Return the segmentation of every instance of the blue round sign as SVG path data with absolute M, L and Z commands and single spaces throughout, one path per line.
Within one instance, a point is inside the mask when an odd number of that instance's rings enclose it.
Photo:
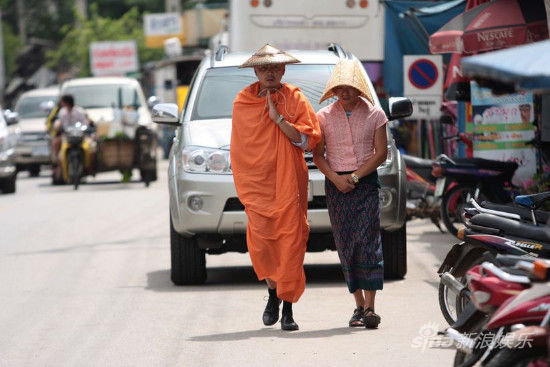
M 408 72 L 408 78 L 412 85 L 419 89 L 426 89 L 432 87 L 436 82 L 438 78 L 438 71 L 437 67 L 431 60 L 425 59 L 419 59 L 410 65 Z

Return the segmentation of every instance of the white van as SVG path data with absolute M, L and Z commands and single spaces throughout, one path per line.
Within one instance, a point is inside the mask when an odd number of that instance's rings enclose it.
M 61 89 L 61 95 L 69 94 L 73 96 L 75 104 L 85 109 L 90 119 L 97 125 L 98 135 L 104 135 L 113 136 L 121 131 L 130 138 L 133 138 L 137 127 L 144 126 L 155 132 L 157 127 L 152 121 L 148 107 L 141 86 L 137 80 L 123 77 L 91 77 L 74 79 L 64 82 Z

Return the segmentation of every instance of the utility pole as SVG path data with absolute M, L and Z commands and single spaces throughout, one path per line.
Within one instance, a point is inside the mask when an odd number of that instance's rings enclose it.
M 26 18 L 25 11 L 24 0 L 16 0 L 16 8 L 17 12 L 18 24 L 19 35 L 22 46 L 25 46 L 27 42 L 26 23 Z
M 181 2 L 180 0 L 165 0 L 165 12 L 169 12 L 167 13 L 174 12 L 180 14 L 181 14 L 182 11 Z

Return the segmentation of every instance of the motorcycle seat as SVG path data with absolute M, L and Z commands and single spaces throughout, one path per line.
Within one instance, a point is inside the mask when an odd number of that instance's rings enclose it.
M 505 173 L 514 173 L 517 168 L 518 168 L 518 164 L 514 162 L 491 160 L 480 158 L 455 158 L 454 160 L 457 164 L 457 166 L 465 165 L 466 166 L 475 166 L 481 169 L 489 169 L 499 171 Z
M 494 228 L 499 230 L 501 234 L 506 235 L 506 234 L 521 238 L 541 241 L 550 243 L 550 227 L 542 226 L 536 226 L 532 224 L 522 223 L 512 219 L 504 218 L 489 214 L 482 213 L 474 216 L 469 220 L 472 224 L 484 227 Z
M 549 199 L 550 199 L 550 191 L 529 195 L 521 195 L 516 197 L 515 199 L 515 203 L 522 206 L 533 209 L 539 207 L 544 202 Z
M 432 169 L 432 168 L 434 161 L 429 159 L 425 159 L 404 154 L 402 155 L 407 166 L 413 168 L 427 168 Z
M 487 201 L 483 201 L 481 204 L 482 207 L 487 209 L 500 211 L 510 213 L 516 214 L 520 215 L 523 220 L 528 221 L 532 221 L 531 214 L 531 210 L 523 207 L 515 206 L 508 204 L 497 204 Z M 539 224 L 545 224 L 549 222 L 550 216 L 549 212 L 539 210 L 535 210 L 535 218 Z

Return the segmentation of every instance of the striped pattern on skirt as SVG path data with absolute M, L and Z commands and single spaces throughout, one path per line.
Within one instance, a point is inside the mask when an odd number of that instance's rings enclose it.
M 383 286 L 383 275 L 384 275 L 382 246 L 380 233 L 379 200 L 378 187 L 370 175 L 361 179 L 359 183 L 355 185 L 355 189 L 345 194 L 338 190 L 336 186 L 329 180 L 325 178 L 325 189 L 327 204 L 333 234 L 344 276 L 351 294 L 358 289 L 371 290 L 381 290 Z

